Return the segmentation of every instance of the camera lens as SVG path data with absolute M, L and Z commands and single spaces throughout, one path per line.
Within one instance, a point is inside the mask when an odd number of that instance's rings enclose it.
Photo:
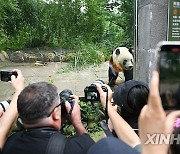
M 99 84 L 101 87 L 104 83 L 104 81 L 99 79 L 100 80 L 97 80 L 91 84 L 97 86 Z
M 5 101 L 0 102 L 0 109 L 1 109 L 5 112 L 7 109 L 11 101 L 9 100 Z
M 61 103 L 63 103 L 63 104 L 67 101 L 68 101 L 72 100 L 70 99 L 70 95 L 73 95 L 72 91 L 68 89 L 63 90 L 60 94 L 59 93 Z M 70 101 L 70 103 L 71 103 L 71 102 Z

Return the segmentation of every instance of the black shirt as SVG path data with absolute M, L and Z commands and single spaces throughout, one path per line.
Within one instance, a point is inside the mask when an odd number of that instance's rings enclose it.
M 15 154 L 13 153 L 20 154 L 45 154 L 48 142 L 52 134 L 53 134 L 57 132 L 55 129 L 48 127 L 44 128 L 37 128 L 29 129 L 26 131 L 18 132 L 9 137 L 2 151 L 2 154 Z M 90 137 L 88 134 L 83 134 L 81 135 L 77 135 L 73 137 L 67 139 L 66 146 L 65 144 L 64 154 L 85 154 L 94 142 Z

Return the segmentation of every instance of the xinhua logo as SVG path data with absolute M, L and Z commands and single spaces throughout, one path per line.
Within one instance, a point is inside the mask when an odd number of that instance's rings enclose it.
M 176 144 L 180 144 L 180 134 L 147 134 L 147 142 L 146 140 L 145 144 L 174 144 L 172 143 Z

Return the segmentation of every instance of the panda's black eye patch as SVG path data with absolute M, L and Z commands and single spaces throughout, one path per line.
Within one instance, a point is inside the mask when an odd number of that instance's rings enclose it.
M 128 60 L 124 60 L 123 63 L 123 65 L 126 65 L 127 61 Z

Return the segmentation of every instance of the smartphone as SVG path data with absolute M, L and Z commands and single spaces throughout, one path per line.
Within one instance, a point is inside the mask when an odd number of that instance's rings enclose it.
M 18 76 L 17 72 L 7 71 L 0 71 L 0 75 L 1 81 L 2 81 L 6 82 L 11 81 L 11 75 L 15 75 L 16 78 Z
M 162 104 L 165 110 L 179 110 L 180 108 L 180 41 L 164 41 L 159 43 L 157 48 L 158 50 L 158 69 L 160 77 L 160 81 L 159 86 L 160 95 L 162 102 Z

